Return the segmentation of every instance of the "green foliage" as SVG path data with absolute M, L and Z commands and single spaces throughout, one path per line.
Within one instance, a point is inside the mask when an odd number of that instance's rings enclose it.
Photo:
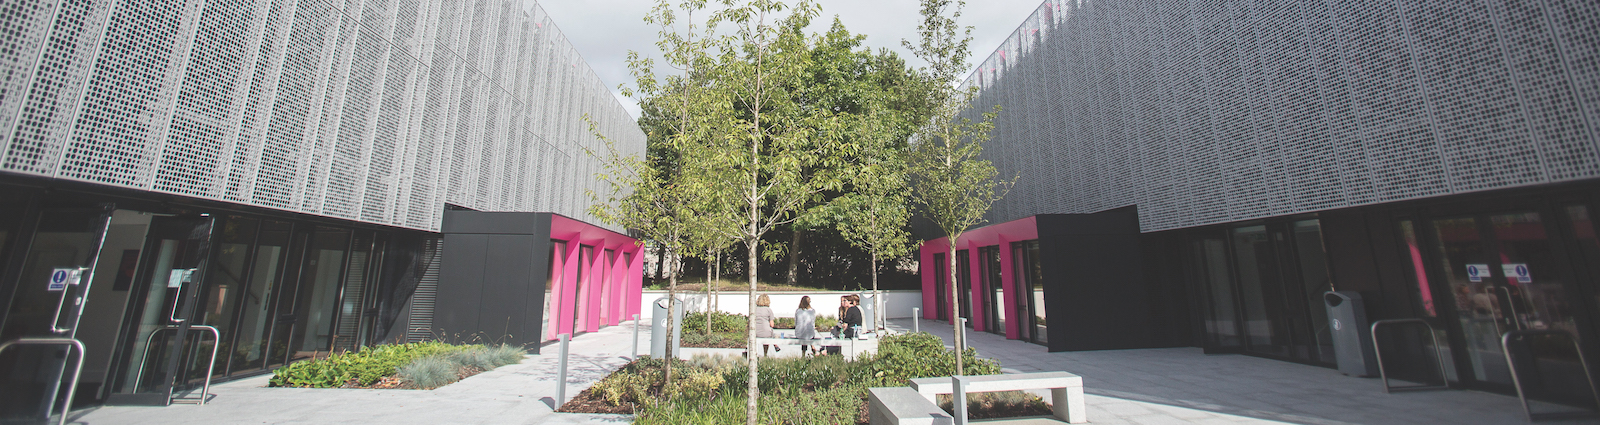
M 402 380 L 413 387 L 427 389 L 440 387 L 456 381 L 458 377 L 459 365 L 442 356 L 431 356 L 417 359 L 398 370 L 399 375 Z
M 907 385 L 908 379 L 945 376 L 950 376 L 956 373 L 954 352 L 946 349 L 942 340 L 935 336 L 925 333 L 890 335 L 880 339 L 878 350 L 858 363 L 863 369 L 852 373 L 853 376 L 875 386 L 896 386 Z M 1000 366 L 996 361 L 977 358 L 975 349 L 968 347 L 963 356 L 966 375 L 991 375 L 1000 373 Z
M 815 327 L 820 330 L 824 331 L 837 325 L 837 319 L 832 316 L 819 316 L 815 318 Z M 774 329 L 795 329 L 795 318 L 775 318 L 773 325 Z
M 742 334 L 748 329 L 747 316 L 718 311 L 714 311 L 709 314 L 711 321 L 711 328 L 714 333 L 736 332 Z M 704 312 L 692 312 L 686 314 L 683 323 L 685 329 L 691 331 L 704 329 L 708 314 Z
M 326 388 L 335 388 L 343 386 L 353 380 L 361 386 L 370 385 L 381 378 L 395 374 L 398 368 L 418 358 L 461 350 L 465 347 L 436 342 L 385 345 L 365 347 L 359 351 L 335 354 L 325 358 L 297 362 L 276 370 L 268 386 Z
M 1023 391 L 1003 391 L 997 392 L 968 393 L 967 401 L 968 410 L 974 418 L 986 417 L 975 412 L 1001 412 L 1032 411 L 1041 414 L 1050 414 L 1051 408 L 1041 398 Z M 948 395 L 938 395 L 939 407 L 948 412 L 953 412 L 953 406 L 952 397 Z

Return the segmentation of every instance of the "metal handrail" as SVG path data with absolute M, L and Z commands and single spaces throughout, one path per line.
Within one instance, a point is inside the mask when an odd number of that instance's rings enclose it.
M 70 412 L 73 399 L 85 359 L 85 349 L 81 341 L 71 338 L 20 338 L 0 343 L 0 354 L 6 349 L 16 345 L 66 345 L 70 354 L 72 348 L 76 347 L 79 353 L 72 380 L 69 385 L 59 423 L 61 425 L 66 425 L 67 417 Z M 53 412 L 54 402 L 50 402 L 47 408 L 47 419 Z
M 1441 390 L 1450 388 L 1441 348 L 1434 328 L 1426 320 L 1413 318 L 1411 319 L 1392 319 L 1375 321 L 1371 325 L 1371 332 L 1373 340 L 1375 355 L 1380 371 L 1385 393 L 1391 393 L 1395 391 L 1410 391 Z M 1428 329 L 1429 333 L 1430 343 L 1434 347 L 1435 360 L 1439 367 L 1439 378 L 1443 385 L 1418 385 L 1397 387 L 1390 385 L 1383 360 L 1379 334 L 1380 326 L 1385 325 L 1401 324 L 1403 323 L 1420 323 Z
M 207 330 L 211 332 L 214 338 L 213 351 L 208 366 L 208 370 L 205 376 L 201 394 L 198 401 L 190 399 L 178 399 L 169 395 L 168 403 L 194 403 L 200 405 L 205 404 L 214 370 L 215 363 L 220 347 L 220 333 L 215 327 L 203 325 L 191 325 L 188 331 L 201 330 Z M 153 337 L 161 331 L 181 329 L 174 326 L 157 329 L 151 332 L 147 339 L 144 351 L 141 357 L 141 366 L 134 382 L 135 388 L 142 382 L 142 377 L 145 369 L 143 363 L 147 360 Z
M 1532 422 L 1541 417 L 1561 418 L 1573 416 L 1569 413 L 1551 413 L 1537 414 L 1532 411 L 1519 375 L 1517 365 L 1512 357 L 1510 343 L 1514 336 L 1530 336 L 1547 335 L 1564 337 L 1572 344 L 1583 370 L 1583 374 L 1594 398 L 1596 409 L 1600 409 L 1600 392 L 1597 388 L 1587 360 L 1584 356 L 1581 347 L 1571 333 L 1558 330 L 1520 330 L 1516 331 L 1508 331 L 1502 335 L 1502 349 L 1512 376 L 1512 380 L 1529 422 Z

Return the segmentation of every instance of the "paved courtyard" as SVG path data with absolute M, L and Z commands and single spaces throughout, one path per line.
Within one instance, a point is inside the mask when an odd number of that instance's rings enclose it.
M 631 415 L 603 415 L 555 413 L 551 407 L 557 392 L 558 345 L 552 344 L 542 347 L 542 354 L 528 356 L 524 361 L 485 372 L 434 390 L 313 389 L 293 388 L 265 388 L 270 374 L 211 386 L 212 398 L 206 406 L 176 405 L 165 407 L 108 406 L 74 411 L 69 419 L 74 424 L 95 425 L 144 424 L 180 425 L 185 424 L 333 424 L 368 423 L 401 424 L 613 424 L 631 422 Z M 579 336 L 570 343 L 571 352 L 567 396 L 571 397 L 627 362 L 633 328 L 630 323 Z M 648 351 L 648 332 L 640 332 L 640 351 Z
M 1097 424 L 1170 424 L 1187 423 L 1218 424 L 1267 423 L 1336 424 L 1510 424 L 1527 423 L 1517 397 L 1474 391 L 1454 390 L 1384 394 L 1380 379 L 1349 377 L 1331 369 L 1241 355 L 1206 355 L 1198 348 L 1178 348 L 1048 353 L 1043 346 L 1012 340 L 998 335 L 968 330 L 968 345 L 978 350 L 980 356 L 999 360 L 1006 372 L 1066 371 L 1084 377 L 1088 420 Z M 951 342 L 952 328 L 948 322 L 922 320 L 920 328 Z M 890 321 L 890 329 L 904 331 L 912 328 L 911 319 Z M 1600 423 L 1597 419 L 1543 420 L 1539 423 Z
M 1519 401 L 1511 396 L 1461 390 L 1383 394 L 1379 379 L 1346 377 L 1335 370 L 1240 355 L 1205 355 L 1195 348 L 1049 353 L 1041 346 L 1006 339 L 994 334 L 969 332 L 970 343 L 982 356 L 999 360 L 1008 372 L 1067 371 L 1084 376 L 1089 420 L 1097 424 L 1239 424 L 1272 423 L 1334 424 L 1525 424 Z M 556 393 L 557 345 L 548 345 L 540 355 L 530 355 L 521 364 L 502 367 L 433 391 L 265 388 L 266 376 L 213 385 L 211 402 L 204 406 L 136 407 L 118 406 L 81 409 L 73 412 L 70 422 L 87 425 L 149 424 L 331 424 L 354 423 L 416 424 L 611 424 L 628 422 L 632 416 L 554 413 L 552 407 Z M 630 323 L 574 338 L 567 396 L 574 395 L 626 362 L 633 330 Z M 951 330 L 947 323 L 923 320 L 921 329 L 950 340 Z M 911 320 L 892 320 L 890 328 L 901 332 L 911 327 Z M 648 332 L 640 332 L 640 351 L 648 351 Z M 1547 423 L 1600 423 L 1591 418 Z

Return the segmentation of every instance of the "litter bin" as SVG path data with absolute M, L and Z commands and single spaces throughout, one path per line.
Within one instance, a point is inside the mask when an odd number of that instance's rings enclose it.
M 666 357 L 667 347 L 666 328 L 668 297 L 662 297 L 655 300 L 651 318 L 652 326 L 650 354 L 652 358 L 661 359 Z M 683 302 L 680 300 L 673 305 L 675 314 L 671 315 L 674 319 L 672 341 L 680 341 L 683 315 Z M 680 344 L 673 344 L 672 351 L 673 356 L 678 357 Z
M 1365 316 L 1363 303 L 1358 291 L 1334 291 L 1323 294 L 1338 370 L 1347 375 L 1366 377 L 1378 376 L 1379 372 L 1369 324 Z

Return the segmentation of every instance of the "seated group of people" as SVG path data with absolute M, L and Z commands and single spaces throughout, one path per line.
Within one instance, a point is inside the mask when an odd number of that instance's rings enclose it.
M 838 324 L 831 329 L 834 338 L 857 338 L 863 317 L 860 307 L 860 298 L 857 294 L 841 296 L 838 317 Z M 808 354 L 817 349 L 810 343 L 816 339 L 816 311 L 812 308 L 809 296 L 803 296 L 795 313 L 795 338 L 801 340 L 802 355 Z M 754 322 L 756 338 L 774 338 L 775 334 L 771 324 L 776 318 L 770 306 L 771 302 L 769 296 L 764 294 L 758 297 L 756 310 L 749 317 Z M 769 344 L 763 344 L 764 355 Z M 774 347 L 777 351 L 781 351 L 781 347 Z

